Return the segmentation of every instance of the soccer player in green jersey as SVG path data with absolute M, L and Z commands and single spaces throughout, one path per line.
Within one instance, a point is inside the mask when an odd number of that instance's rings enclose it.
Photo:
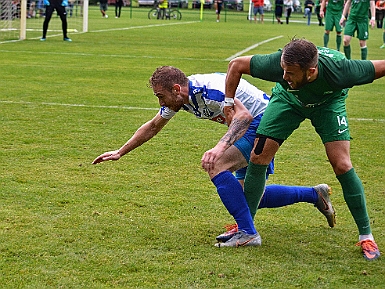
M 270 54 L 239 57 L 230 61 L 227 72 L 225 94 L 227 98 L 233 98 L 239 82 L 244 73 L 263 80 L 275 82 L 275 86 L 272 90 L 272 96 L 257 130 L 257 137 L 255 141 L 246 175 L 244 186 L 245 195 L 252 215 L 255 215 L 265 186 L 265 175 L 267 166 L 274 157 L 280 146 L 305 119 L 309 119 L 323 142 L 329 161 L 342 188 L 344 198 L 358 228 L 359 234 L 359 241 L 356 245 L 361 246 L 364 256 L 368 261 L 380 257 L 380 252 L 372 234 L 362 182 L 354 170 L 350 157 L 350 136 L 345 101 L 349 87 L 370 83 L 379 78 L 385 76 L 385 60 L 347 60 L 340 52 L 326 48 L 317 48 L 312 42 L 302 39 L 293 39 L 280 51 Z M 231 112 L 231 106 L 225 108 L 225 115 Z
M 340 24 L 346 23 L 344 30 L 344 52 L 347 59 L 351 59 L 351 50 L 350 43 L 351 39 L 354 35 L 355 31 L 357 31 L 357 36 L 361 49 L 361 59 L 366 61 L 368 52 L 366 42 L 369 36 L 368 22 L 368 13 L 369 7 L 371 15 L 370 24 L 372 28 L 375 26 L 375 0 L 355 0 L 352 2 L 351 0 L 347 0 L 344 8 L 342 16 L 340 20 Z M 347 15 L 349 14 L 347 19 Z
M 324 47 L 328 47 L 329 37 L 330 33 L 335 26 L 336 34 L 336 47 L 339 52 L 342 41 L 342 26 L 340 25 L 340 21 L 342 14 L 344 6 L 344 0 L 332 0 L 328 1 L 327 6 L 326 5 L 327 0 L 322 0 L 321 5 L 320 13 L 320 17 L 325 18 L 325 24 L 324 43 Z M 326 8 L 326 16 L 325 13 L 325 6 Z

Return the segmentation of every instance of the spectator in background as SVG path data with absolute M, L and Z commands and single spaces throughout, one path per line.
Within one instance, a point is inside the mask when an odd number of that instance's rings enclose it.
M 220 22 L 220 14 L 222 9 L 223 1 L 221 0 L 215 0 L 215 3 L 214 1 L 216 11 L 217 19 L 217 20 L 215 21 Z
M 108 18 L 108 14 L 107 16 L 106 12 L 108 8 L 108 0 L 100 0 L 99 6 L 100 8 L 101 14 L 102 12 L 102 17 L 104 18 Z
M 166 18 L 167 20 L 167 15 L 166 10 L 168 7 L 168 0 L 159 0 L 158 3 L 158 14 L 157 19 L 162 19 L 162 20 Z M 156 0 L 155 0 L 155 4 L 156 2 Z
M 123 5 L 123 0 L 115 0 L 115 18 L 120 18 L 121 14 L 121 9 Z
M 319 22 L 319 26 L 324 26 L 324 24 L 321 15 L 320 17 L 321 5 L 321 0 L 316 0 L 315 5 L 315 10 L 317 17 L 317 18 Z
M 383 28 L 383 22 L 385 15 L 385 0 L 378 0 L 376 3 L 376 16 L 377 28 Z
M 166 10 L 168 7 L 168 0 L 160 0 L 158 6 L 159 10 L 158 14 L 157 19 L 162 19 L 166 18 L 167 20 L 167 15 Z
M 293 1 L 291 0 L 284 0 L 285 11 L 286 23 L 287 24 L 289 24 L 289 19 L 293 10 Z
M 35 16 L 35 1 L 33 0 L 28 0 L 27 3 L 27 18 L 30 18 Z
M 259 12 L 259 22 L 263 23 L 264 21 L 264 13 L 263 9 L 264 5 L 264 0 L 252 0 L 253 4 L 253 8 L 254 20 L 255 24 L 257 21 L 257 15 Z
M 74 16 L 73 15 L 73 11 L 75 0 L 68 0 L 68 9 L 70 17 Z
M 55 9 L 60 18 L 62 23 L 63 39 L 65 41 L 71 42 L 72 40 L 71 39 L 67 37 L 67 19 L 66 6 L 68 6 L 68 1 L 66 0 L 44 0 L 44 4 L 46 5 L 45 15 L 45 19 L 43 23 L 43 35 L 41 39 L 39 40 L 44 41 L 45 41 L 48 28 L 52 15 Z
M 311 0 L 306 0 L 304 4 L 305 8 L 304 11 L 305 11 L 304 18 L 308 17 L 307 18 L 307 25 L 310 25 L 311 18 L 313 6 L 314 6 L 314 2 Z
M 283 21 L 282 23 L 281 18 L 283 13 L 283 9 L 284 5 L 283 0 L 275 0 L 275 15 L 276 19 L 278 22 L 278 24 L 283 24 Z
M 38 0 L 37 5 L 37 7 L 39 11 L 39 17 L 43 17 L 45 16 L 44 7 L 44 0 Z

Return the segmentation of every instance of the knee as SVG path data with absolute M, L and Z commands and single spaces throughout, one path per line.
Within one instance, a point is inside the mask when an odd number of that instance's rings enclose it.
M 334 164 L 332 164 L 334 172 L 335 172 L 336 176 L 337 176 L 341 175 L 347 172 L 352 168 L 352 164 L 351 164 L 350 160 L 346 160 L 348 161 L 340 161 Z

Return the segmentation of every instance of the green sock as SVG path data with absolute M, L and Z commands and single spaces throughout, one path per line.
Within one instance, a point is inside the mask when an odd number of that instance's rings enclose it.
M 343 194 L 345 200 L 358 228 L 360 235 L 366 235 L 371 233 L 370 220 L 367 212 L 365 195 L 363 186 L 361 181 L 353 168 L 342 175 L 336 176 L 342 186 Z
M 385 45 L 385 30 L 383 33 L 383 42 Z M 385 21 L 384 24 L 385 26 Z
M 351 59 L 351 48 L 349 44 L 348 46 L 344 46 L 344 52 L 345 56 L 347 59 Z
M 324 47 L 327 47 L 329 40 L 329 34 L 325 33 L 324 36 Z
M 342 42 L 342 36 L 337 34 L 336 36 L 336 40 L 337 50 L 340 51 L 340 47 Z
M 252 218 L 254 219 L 259 204 L 265 189 L 266 177 L 267 165 L 260 165 L 249 162 L 248 168 L 247 168 L 245 180 L 244 185 L 244 191 L 245 195 L 250 211 Z
M 361 60 L 365 60 L 367 59 L 368 49 L 367 47 L 363 47 L 365 48 L 361 48 Z

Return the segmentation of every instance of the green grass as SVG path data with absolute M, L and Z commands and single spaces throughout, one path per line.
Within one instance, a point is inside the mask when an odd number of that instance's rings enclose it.
M 333 187 L 332 200 L 337 212 L 337 227 L 330 229 L 322 215 L 310 204 L 298 204 L 283 208 L 258 210 L 256 225 L 264 240 L 261 248 L 221 249 L 213 247 L 215 236 L 223 231 L 223 225 L 232 222 L 207 175 L 200 167 L 200 159 L 203 153 L 215 145 L 226 129 L 214 123 L 196 120 L 192 115 L 180 113 L 152 140 L 118 161 L 92 166 L 91 161 L 102 152 L 118 148 L 145 122 L 155 115 L 158 104 L 147 84 L 148 79 L 158 65 L 175 65 L 187 73 L 226 72 L 228 57 L 256 43 L 278 36 L 282 37 L 258 46 L 246 54 L 269 53 L 281 47 L 293 36 L 305 37 L 319 45 L 323 43 L 323 28 L 316 25 L 306 26 L 304 22 L 287 25 L 273 25 L 269 19 L 263 26 L 247 22 L 245 13 L 229 13 L 225 21 L 216 24 L 214 10 L 205 11 L 204 20 L 200 22 L 198 11 L 184 10 L 182 21 L 151 21 L 146 18 L 146 9 L 136 9 L 131 19 L 126 8 L 120 18 L 102 19 L 98 10 L 94 8 L 90 10 L 89 33 L 70 34 L 73 43 L 63 42 L 60 34 L 41 43 L 32 32 L 26 41 L 0 44 L 1 61 L 0 68 L 0 117 L 2 127 L 0 137 L 0 288 L 383 288 L 385 280 L 384 261 L 367 262 L 361 256 L 360 249 L 354 246 L 357 240 L 357 229 L 343 199 L 341 189 L 326 158 L 322 144 L 308 121 L 304 123 L 281 148 L 276 158 L 276 173 L 268 182 L 310 186 L 325 182 Z M 385 248 L 384 191 L 384 129 L 385 113 L 383 98 L 384 78 L 371 84 L 351 89 L 347 102 L 353 139 L 351 151 L 353 163 L 364 183 L 373 231 L 380 249 Z M 373 29 L 368 42 L 370 59 L 383 59 L 381 29 Z M 269 92 L 273 84 L 246 77 L 252 83 Z M 359 59 L 358 39 L 352 39 L 353 58 Z M 303 21 L 302 16 L 297 14 L 292 20 Z M 334 47 L 333 32 L 329 46 Z

